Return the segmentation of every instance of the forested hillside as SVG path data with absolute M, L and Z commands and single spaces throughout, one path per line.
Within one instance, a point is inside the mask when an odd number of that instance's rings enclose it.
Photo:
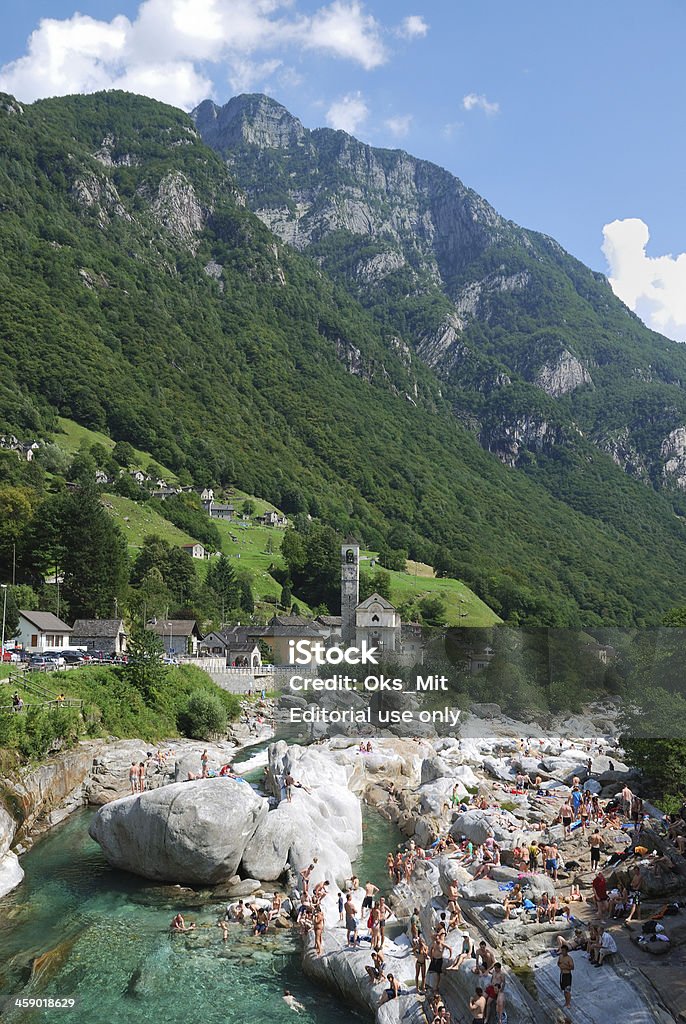
M 231 484 L 272 502 L 292 516 L 303 512 L 343 533 L 354 532 L 368 548 L 397 550 L 466 580 L 503 618 L 563 625 L 657 621 L 667 608 L 686 601 L 686 530 L 666 498 L 624 474 L 592 446 L 557 447 L 549 462 L 557 485 L 576 480 L 566 493 L 503 464 L 455 414 L 453 390 L 417 354 L 397 323 L 383 322 L 310 259 L 279 241 L 249 209 L 222 159 L 203 144 L 192 121 L 179 111 L 144 98 L 115 92 L 42 101 L 23 108 L 9 96 L 0 98 L 0 430 L 27 437 L 50 435 L 57 413 L 149 452 L 175 473 L 187 472 L 196 484 Z

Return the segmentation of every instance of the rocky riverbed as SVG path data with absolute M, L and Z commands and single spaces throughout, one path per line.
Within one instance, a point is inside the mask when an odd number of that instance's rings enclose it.
M 557 934 L 567 937 L 598 918 L 592 899 L 588 835 L 581 827 L 564 837 L 559 815 L 575 780 L 605 802 L 639 781 L 623 762 L 612 736 L 591 741 L 512 736 L 498 719 L 489 738 L 478 728 L 463 737 L 382 737 L 363 744 L 351 736 L 329 737 L 308 746 L 272 742 L 267 753 L 237 755 L 237 743 L 203 744 L 180 740 L 150 767 L 147 791 L 131 795 L 128 774 L 131 761 L 149 760 L 147 746 L 136 741 L 87 744 L 5 788 L 5 805 L 16 812 L 0 814 L 0 851 L 9 881 L 17 885 L 15 851 L 21 852 L 34 836 L 86 801 L 100 807 L 89 829 L 111 864 L 157 882 L 209 887 L 228 900 L 280 886 L 295 907 L 301 872 L 312 863 L 309 886 L 330 882 L 321 902 L 324 918 L 321 953 L 315 955 L 312 933 L 304 935 L 303 969 L 310 978 L 334 991 L 345 1003 L 385 1024 L 429 1020 L 428 1000 L 414 986 L 415 959 L 408 921 L 416 907 L 428 942 L 450 899 L 457 900 L 463 920 L 445 936 L 447 945 L 458 951 L 468 935 L 470 951 L 483 939 L 507 971 L 506 1005 L 509 1024 L 529 1024 L 554 1020 L 601 1024 L 620 1024 L 631 1010 L 633 1024 L 664 1024 L 686 1009 L 678 979 L 685 965 L 686 912 L 680 909 L 663 925 L 668 942 L 656 974 L 654 950 L 618 923 L 605 920 L 621 948 L 601 970 L 593 969 L 582 952 L 575 953 L 574 1000 L 565 1018 L 552 951 Z M 353 865 L 363 842 L 361 807 L 364 801 L 397 826 L 412 854 L 410 872 L 393 889 L 384 947 L 385 969 L 401 981 L 401 997 L 379 1006 L 384 984 L 372 984 L 365 969 L 371 963 L 361 885 L 378 880 L 386 868 L 352 888 Z M 640 871 L 644 917 L 686 896 L 686 862 L 665 832 L 659 813 L 646 802 L 640 837 L 614 815 L 602 820 L 603 872 L 609 888 L 626 884 L 629 873 Z M 444 970 L 439 991 L 455 1020 L 463 1020 L 477 981 L 471 954 L 457 970 Z M 534 904 L 552 895 L 563 904 L 576 885 L 579 895 L 553 923 L 519 911 L 506 916 L 504 901 L 516 884 Z M 532 874 L 519 855 L 533 842 L 559 845 L 561 866 L 556 881 L 540 870 Z M 261 794 L 239 778 L 196 778 L 206 747 L 209 773 L 230 762 L 238 771 L 258 770 L 264 782 Z M 338 909 L 338 892 L 350 891 L 360 922 L 361 944 L 349 947 Z M 499 848 L 498 863 L 485 870 L 478 854 L 493 843 Z M 523 775 L 536 782 L 524 790 L 519 786 Z

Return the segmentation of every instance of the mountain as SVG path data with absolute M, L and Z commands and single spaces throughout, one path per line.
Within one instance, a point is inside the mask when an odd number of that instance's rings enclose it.
M 373 148 L 340 131 L 307 129 L 282 106 L 264 95 L 237 96 L 221 108 L 206 100 L 192 115 L 205 141 L 222 155 L 257 215 L 285 242 L 310 255 L 369 310 L 384 329 L 396 332 L 437 375 L 456 413 L 486 448 L 507 464 L 525 470 L 581 509 L 588 509 L 584 472 L 570 476 L 569 457 L 575 451 L 584 461 L 601 451 L 632 477 L 668 494 L 678 512 L 686 511 L 686 348 L 648 330 L 613 294 L 606 279 L 567 254 L 552 238 L 520 227 L 500 216 L 487 202 L 444 169 L 403 152 Z
M 556 399 L 509 369 L 494 347 L 517 349 L 516 332 L 470 321 L 443 350 L 457 352 L 467 331 L 482 331 L 482 343 L 470 342 L 474 368 L 501 367 L 491 387 L 473 388 L 465 371 L 461 388 L 438 356 L 430 360 L 415 328 L 434 306 L 436 323 L 453 313 L 445 284 L 449 250 L 481 246 L 486 262 L 493 233 L 513 244 L 518 232 L 460 185 L 465 207 L 455 203 L 453 179 L 445 175 L 442 254 L 429 280 L 429 211 L 421 211 L 427 227 L 412 258 L 407 245 L 347 232 L 351 270 L 342 273 L 341 230 L 314 238 L 303 253 L 282 241 L 250 208 L 235 176 L 264 157 L 265 174 L 290 150 L 260 149 L 266 139 L 294 146 L 299 160 L 268 179 L 275 196 L 292 173 L 318 177 L 311 137 L 281 108 L 248 131 L 246 116 L 236 120 L 246 147 L 231 167 L 202 141 L 195 122 L 178 110 L 132 94 L 111 92 L 39 101 L 27 107 L 0 95 L 0 429 L 21 437 L 51 437 L 59 414 L 149 452 L 176 473 L 187 471 L 198 484 L 233 484 L 307 520 L 307 514 L 344 533 L 353 532 L 371 549 L 405 549 L 411 557 L 462 577 L 501 615 L 511 621 L 562 625 L 655 622 L 672 605 L 686 602 L 686 529 L 665 495 L 624 473 L 564 416 L 571 395 Z M 514 468 L 479 443 L 491 391 L 508 394 L 530 424 L 528 467 L 520 444 Z M 406 259 L 406 285 L 394 300 L 377 272 L 386 250 Z M 370 286 L 351 287 L 360 241 L 369 246 Z M 342 145 L 363 156 L 368 150 L 342 135 L 323 133 L 332 159 Z M 642 344 L 645 331 L 620 305 L 622 323 Z M 511 301 L 526 289 L 487 293 L 488 302 Z M 452 288 L 474 268 L 462 255 Z M 614 317 L 617 303 L 601 280 L 596 283 Z M 601 367 L 590 366 L 595 385 L 578 389 L 596 395 Z M 569 260 L 549 242 L 548 262 Z M 410 239 L 409 225 L 397 224 L 397 238 Z M 390 153 L 388 168 L 412 160 Z M 637 396 L 650 393 L 651 384 L 636 381 Z

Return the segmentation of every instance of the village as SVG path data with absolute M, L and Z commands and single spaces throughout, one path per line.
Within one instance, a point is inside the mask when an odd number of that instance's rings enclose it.
M 297 614 L 274 614 L 265 625 L 228 625 L 201 636 L 197 621 L 189 619 L 150 619 L 145 628 L 159 638 L 165 660 L 184 658 L 197 660 L 210 659 L 228 669 L 244 669 L 254 675 L 267 666 L 286 667 L 295 665 L 294 648 L 299 652 L 299 663 L 317 663 L 319 650 L 344 654 L 346 648 L 371 648 L 399 664 L 411 666 L 422 663 L 427 634 L 419 623 L 403 623 L 395 607 L 379 594 L 374 593 L 363 601 L 359 600 L 360 546 L 349 539 L 341 548 L 341 616 L 320 614 L 313 618 Z M 25 662 L 30 669 L 45 671 L 97 661 L 121 662 L 127 659 L 127 628 L 123 618 L 77 619 L 70 625 L 51 612 L 20 609 L 17 636 L 3 640 L 4 660 Z

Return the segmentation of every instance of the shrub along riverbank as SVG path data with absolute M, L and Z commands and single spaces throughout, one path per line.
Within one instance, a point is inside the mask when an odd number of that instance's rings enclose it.
M 72 746 L 80 739 L 107 736 L 122 738 L 140 737 L 151 742 L 180 735 L 207 739 L 210 733 L 220 733 L 240 715 L 240 705 L 237 697 L 220 689 L 203 670 L 190 664 L 171 668 L 161 666 L 155 671 L 154 684 L 142 690 L 127 667 L 109 666 L 88 666 L 50 677 L 50 689 L 56 688 L 68 698 L 83 701 L 82 708 L 42 705 L 37 697 L 19 684 L 5 687 L 7 699 L 0 700 L 0 704 L 8 704 L 15 689 L 26 702 L 23 712 L 0 711 L 0 749 L 9 753 L 11 759 L 27 760 L 40 758 L 54 749 Z

